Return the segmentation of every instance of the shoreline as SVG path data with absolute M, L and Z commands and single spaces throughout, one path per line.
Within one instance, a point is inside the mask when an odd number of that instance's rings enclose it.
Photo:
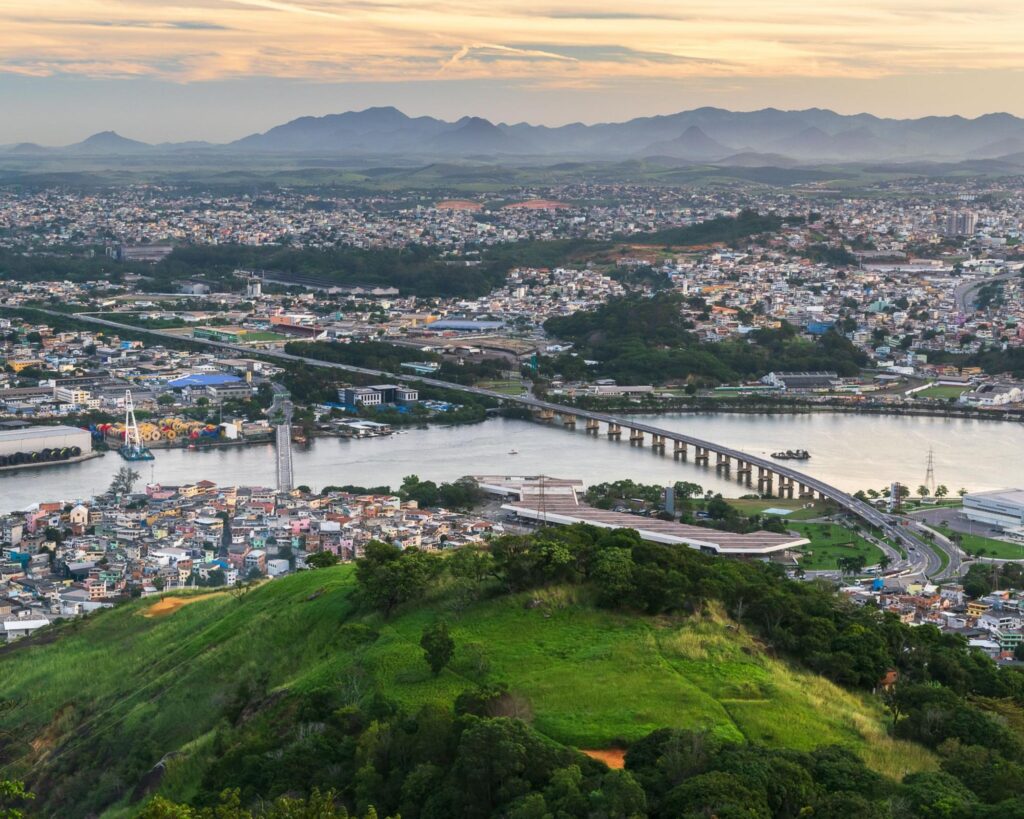
M 49 461 L 42 461 L 38 462 L 4 466 L 0 467 L 0 473 L 7 473 L 27 469 L 35 469 L 43 467 L 67 465 L 79 463 L 104 456 L 107 452 L 94 450 L 90 452 L 74 457 L 63 460 Z

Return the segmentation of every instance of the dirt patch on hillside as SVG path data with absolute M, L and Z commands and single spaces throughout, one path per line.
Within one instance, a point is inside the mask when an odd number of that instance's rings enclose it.
M 141 613 L 146 617 L 157 617 L 168 616 L 183 607 L 202 600 L 206 600 L 219 595 L 215 594 L 210 594 L 206 595 L 184 596 L 171 596 L 165 597 L 147 608 Z
M 625 766 L 625 760 L 626 750 L 622 748 L 610 748 L 606 749 L 581 749 L 581 752 L 591 758 L 604 763 L 611 769 L 616 770 L 622 770 Z

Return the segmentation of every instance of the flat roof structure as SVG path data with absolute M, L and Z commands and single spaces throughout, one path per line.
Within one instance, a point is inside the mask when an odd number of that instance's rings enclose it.
M 228 374 L 218 373 L 193 373 L 175 379 L 168 382 L 167 386 L 174 388 L 215 386 L 238 383 L 242 380 L 240 377 Z
M 643 539 L 662 544 L 682 545 L 699 550 L 732 557 L 765 557 L 809 544 L 809 540 L 803 537 L 762 531 L 748 534 L 739 534 L 658 519 L 599 509 L 557 496 L 539 504 L 537 498 L 505 504 L 500 508 L 523 518 L 542 523 L 566 525 L 583 523 L 609 529 L 627 528 L 636 530 Z
M 1000 528 L 1006 531 L 1024 530 L 1024 489 L 1005 489 L 971 493 L 963 497 L 963 513 L 968 519 Z
M 482 490 L 510 499 L 500 508 L 521 518 L 544 524 L 567 525 L 583 523 L 609 529 L 627 528 L 636 530 L 644 540 L 663 544 L 678 545 L 724 556 L 761 558 L 809 544 L 809 540 L 800 536 L 762 531 L 746 534 L 740 534 L 650 517 L 599 509 L 580 502 L 579 494 L 584 488 L 581 480 L 552 478 L 545 476 L 479 476 L 473 476 Z
M 0 429 L 0 444 L 16 441 L 18 443 L 24 443 L 60 435 L 88 435 L 90 431 L 75 427 L 70 427 L 65 424 L 57 424 L 50 427 L 45 426 L 25 427 L 20 427 L 16 429 Z

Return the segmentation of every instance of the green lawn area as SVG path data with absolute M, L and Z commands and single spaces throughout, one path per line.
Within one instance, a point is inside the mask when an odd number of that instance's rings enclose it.
M 538 730 L 558 741 L 579 747 L 605 747 L 638 739 L 659 726 L 705 728 L 722 737 L 801 749 L 842 742 L 861 754 L 870 766 L 889 776 L 935 767 L 934 757 L 923 748 L 889 737 L 883 704 L 869 696 L 852 693 L 765 654 L 756 640 L 710 605 L 701 617 L 653 618 L 602 611 L 589 605 L 585 588 L 561 588 L 487 600 L 454 609 L 450 593 L 438 589 L 432 601 L 387 620 L 356 610 L 352 566 L 339 566 L 267 582 L 237 600 L 231 593 L 211 595 L 159 618 L 142 616 L 154 599 L 135 602 L 64 625 L 56 642 L 28 644 L 5 652 L 0 698 L 19 707 L 0 712 L 0 730 L 19 740 L 8 748 L 13 776 L 34 760 L 33 737 L 47 747 L 61 747 L 65 759 L 83 742 L 103 735 L 128 754 L 127 739 L 173 754 L 160 790 L 172 798 L 187 798 L 212 751 L 215 728 L 241 679 L 266 674 L 270 691 L 341 686 L 367 695 L 376 688 L 411 711 L 429 702 L 450 706 L 457 694 L 480 683 L 506 682 Z M 457 645 L 452 665 L 435 678 L 428 669 L 418 642 L 425 626 L 444 616 Z
M 1024 544 L 1007 542 L 978 535 L 960 533 L 961 541 L 961 547 L 970 554 L 977 554 L 979 550 L 984 550 L 981 556 L 1012 560 L 1024 560 Z M 949 527 L 939 524 L 928 524 L 933 528 L 950 538 L 955 533 Z
M 522 382 L 518 380 L 486 380 L 477 383 L 475 386 L 508 395 L 518 395 L 522 394 L 524 388 Z
M 805 523 L 794 522 L 786 526 L 812 541 L 809 546 L 803 547 L 804 555 L 798 562 L 806 570 L 826 570 L 838 568 L 838 561 L 840 557 L 859 556 L 863 558 L 867 567 L 877 564 L 883 557 L 882 551 L 876 546 L 850 530 L 836 524 Z
M 924 390 L 913 394 L 914 398 L 937 400 L 945 401 L 957 398 L 969 388 L 949 385 L 933 385 Z
M 274 342 L 287 340 L 287 336 L 268 331 L 250 331 L 243 334 L 239 337 L 240 341 L 244 343 L 255 342 Z
M 764 499 L 739 498 L 725 500 L 742 514 L 748 516 L 759 514 L 768 508 L 792 510 L 790 514 L 785 515 L 786 519 L 795 520 L 804 520 L 826 516 L 836 509 L 832 502 L 820 500 L 811 501 L 807 500 L 785 499 Z

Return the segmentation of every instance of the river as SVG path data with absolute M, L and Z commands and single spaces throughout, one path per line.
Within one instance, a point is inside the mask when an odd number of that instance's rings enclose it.
M 914 490 L 924 481 L 929 448 L 934 449 L 935 479 L 953 492 L 962 487 L 977 490 L 1024 486 L 1024 426 L 1012 423 L 944 418 L 820 413 L 807 414 L 706 414 L 637 415 L 637 419 L 757 454 L 783 449 L 806 448 L 813 457 L 797 467 L 847 491 L 882 487 L 897 479 Z M 407 430 L 390 437 L 360 440 L 323 438 L 294 450 L 295 482 L 317 489 L 329 484 L 399 485 L 403 476 L 414 473 L 439 482 L 470 474 L 548 475 L 596 482 L 626 478 L 653 484 L 689 480 L 731 496 L 748 491 L 709 470 L 621 442 L 587 436 L 582 427 L 571 433 L 559 427 L 498 418 L 476 425 Z M 172 485 L 205 479 L 221 484 L 274 485 L 273 444 L 203 450 L 157 450 L 155 462 L 135 464 L 143 479 Z M 40 501 L 85 499 L 107 488 L 112 474 L 124 463 L 115 452 L 104 457 L 69 465 L 0 473 L 0 511 L 21 509 Z

